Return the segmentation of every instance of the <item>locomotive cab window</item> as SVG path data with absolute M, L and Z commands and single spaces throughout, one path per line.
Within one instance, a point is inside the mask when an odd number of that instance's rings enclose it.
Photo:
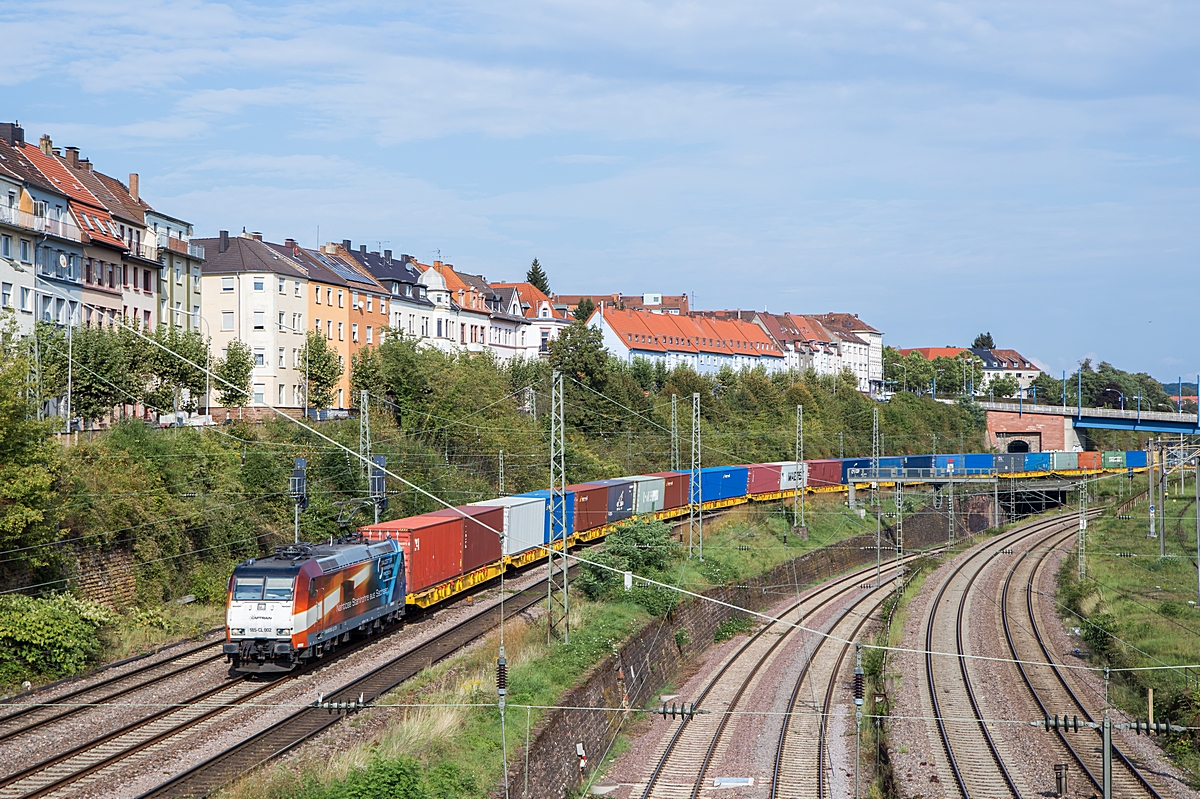
M 291 601 L 293 597 L 293 579 L 290 577 L 266 577 L 266 586 L 264 599 L 278 601 Z
M 234 592 L 234 601 L 255 601 L 263 599 L 264 581 L 262 577 L 237 577 L 235 581 Z

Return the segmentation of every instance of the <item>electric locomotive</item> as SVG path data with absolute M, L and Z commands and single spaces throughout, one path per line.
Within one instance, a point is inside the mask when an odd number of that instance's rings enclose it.
M 405 573 L 403 552 L 394 540 L 370 542 L 354 537 L 317 545 L 305 543 L 274 548 L 272 556 L 249 559 L 234 568 L 228 588 L 226 644 L 222 647 L 233 673 L 284 673 L 349 641 L 353 635 L 368 635 L 403 616 L 405 609 Z

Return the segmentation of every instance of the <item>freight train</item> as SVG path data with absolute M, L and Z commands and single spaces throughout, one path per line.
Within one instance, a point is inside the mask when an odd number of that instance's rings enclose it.
M 235 673 L 285 672 L 401 618 L 407 606 L 429 607 L 499 576 L 506 568 L 522 566 L 545 557 L 551 538 L 551 491 L 539 490 L 361 527 L 352 539 L 276 548 L 271 557 L 248 560 L 235 568 L 229 583 L 225 653 Z M 690 472 L 664 472 L 570 485 L 565 490 L 565 540 L 568 547 L 600 539 L 625 519 L 664 520 L 685 516 L 693 503 L 709 511 L 754 501 L 789 499 L 799 490 L 809 494 L 847 491 L 850 486 L 950 478 L 966 480 L 996 476 L 1028 478 L 1145 471 L 1149 462 L 1146 451 L 920 455 L 861 458 L 819 459 L 703 468 L 694 484 Z

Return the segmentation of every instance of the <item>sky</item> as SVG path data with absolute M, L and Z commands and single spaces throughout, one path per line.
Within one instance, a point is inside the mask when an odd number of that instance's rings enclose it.
M 923 0 L 726 3 L 610 1 L 219 3 L 196 0 L 107 4 L 35 1 L 0 4 L 0 25 L 11 48 L 0 73 L 0 116 L 20 121 L 29 140 L 46 133 L 116 177 L 139 172 L 142 196 L 160 211 L 191 221 L 200 237 L 244 229 L 309 245 L 346 239 L 497 279 L 518 280 L 537 256 L 559 293 L 691 293 L 698 307 L 858 313 L 896 347 L 966 345 L 982 330 L 1057 373 L 1088 357 L 1169 380 L 1200 371 L 1193 307 L 1200 298 L 1200 181 L 1197 166 L 1200 5 L 1178 2 L 928 2 Z

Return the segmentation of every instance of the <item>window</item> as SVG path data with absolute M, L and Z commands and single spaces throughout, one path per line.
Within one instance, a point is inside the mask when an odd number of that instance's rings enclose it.
M 439 338 L 443 336 L 443 319 L 436 319 L 436 334 Z
M 143 290 L 147 292 L 152 292 L 153 290 L 152 279 L 150 270 L 143 270 Z
M 175 262 L 174 269 L 175 281 L 177 285 L 182 285 L 183 281 L 183 272 L 182 268 L 178 262 Z
M 11 236 L 4 235 L 6 236 L 0 236 L 0 256 L 7 258 L 12 258 L 12 240 Z
M 265 312 L 257 310 L 253 312 L 253 326 L 255 330 L 263 330 L 265 327 Z
M 33 293 L 30 288 L 24 287 L 20 287 L 20 309 L 25 312 L 33 312 Z
M 316 318 L 315 321 L 315 329 L 318 334 L 320 333 L 321 329 L 321 322 L 320 318 Z
M 344 323 L 338 321 L 338 341 L 344 340 Z
M 7 308 L 12 308 L 12 284 L 8 283 L 2 283 L 0 286 L 0 307 Z
M 143 312 L 144 316 L 143 323 L 145 328 L 149 329 L 151 325 L 151 313 L 148 309 Z
M 281 347 L 278 350 L 278 368 L 285 368 L 285 348 Z M 284 400 L 282 399 L 282 393 L 280 396 L 280 404 Z M 280 388 L 282 392 L 282 385 Z
M 326 288 L 326 304 L 330 306 L 334 305 L 333 304 L 332 297 L 332 288 Z
M 374 299 L 373 295 L 368 295 L 367 300 L 366 309 L 368 313 L 373 312 L 373 303 Z
M 278 280 L 278 290 L 279 294 L 286 294 L 286 279 L 281 277 Z
M 277 404 L 282 406 L 285 402 L 285 386 L 282 384 L 278 384 L 278 395 Z
M 258 601 L 263 599 L 264 591 L 264 578 L 260 577 L 237 577 L 235 580 L 233 600 L 238 601 Z
M 254 365 L 257 367 L 261 367 L 265 366 L 265 350 L 262 348 L 255 348 L 253 352 L 254 356 Z M 260 398 L 258 401 L 262 401 Z
M 317 305 L 321 304 L 321 287 L 316 285 L 315 290 L 315 301 Z
M 344 389 L 340 388 L 338 390 L 338 407 L 340 408 L 344 407 L 343 397 Z
M 298 297 L 302 297 L 302 289 L 300 281 L 295 281 L 294 290 L 294 296 Z
M 265 403 L 265 384 L 254 384 L 253 388 L 254 400 L 256 403 L 263 404 Z
M 20 260 L 24 263 L 32 263 L 30 252 L 30 241 L 22 239 L 20 243 Z
M 351 341 L 357 343 L 358 341 L 358 324 L 354 322 L 351 326 Z
M 332 320 L 327 320 L 326 325 L 326 335 L 327 339 L 332 339 L 333 335 L 333 324 Z
M 222 292 L 234 292 L 234 277 L 230 276 L 231 277 L 222 277 Z
M 278 327 L 282 330 L 285 326 L 285 312 L 278 312 Z
M 352 309 L 357 310 L 359 301 L 359 292 L 351 292 Z
M 298 348 L 292 348 L 292 363 L 293 369 L 299 365 L 299 360 L 298 355 L 299 351 Z
M 344 307 L 344 291 L 339 289 L 338 294 L 338 308 Z
M 265 279 L 260 276 L 253 278 L 253 287 L 254 291 L 260 292 L 265 290 Z
M 366 328 L 366 344 L 373 344 L 373 327 L 369 325 Z

